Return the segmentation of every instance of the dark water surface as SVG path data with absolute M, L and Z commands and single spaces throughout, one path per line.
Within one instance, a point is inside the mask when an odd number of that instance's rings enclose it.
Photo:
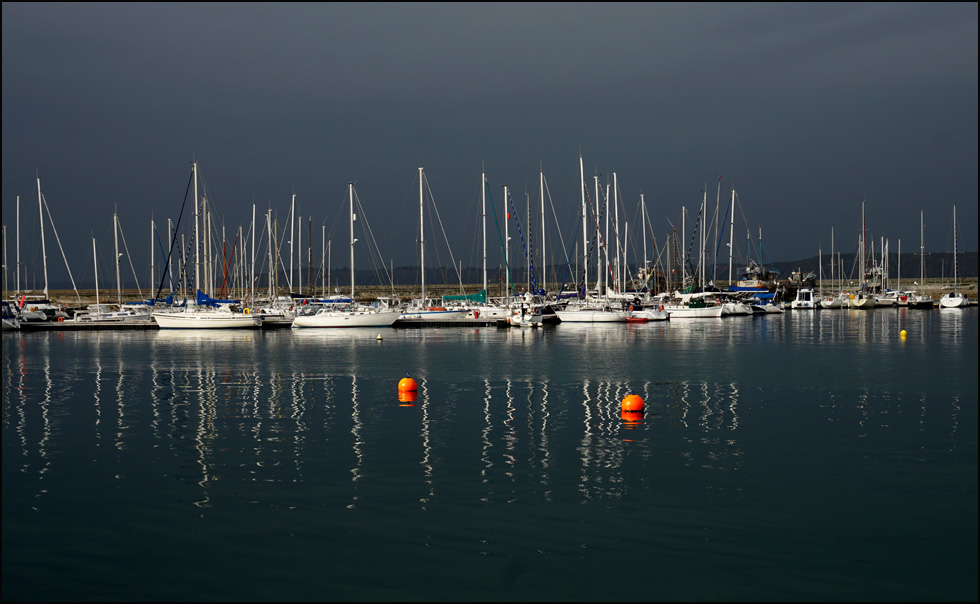
M 3 600 L 882 600 L 976 600 L 978 595 L 978 316 L 976 307 L 965 310 L 797 311 L 786 315 L 602 326 L 561 325 L 540 330 L 480 328 L 391 329 L 346 331 L 99 332 L 3 334 Z M 640 422 L 623 421 L 619 403 L 632 389 L 646 400 L 647 412 Z M 408 372 L 420 385 L 412 406 L 397 400 L 396 384 Z

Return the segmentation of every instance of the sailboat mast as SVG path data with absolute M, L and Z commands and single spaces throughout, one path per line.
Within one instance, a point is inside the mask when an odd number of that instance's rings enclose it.
M 251 257 L 249 283 L 248 292 L 249 292 L 248 297 L 252 304 L 254 304 L 255 294 L 254 288 L 255 286 L 255 264 L 256 260 L 255 253 L 255 247 L 257 230 L 256 215 L 256 206 L 253 202 L 252 214 L 251 237 Z
M 356 240 L 354 237 L 354 222 L 356 219 L 354 211 L 353 196 L 353 184 L 349 182 L 350 223 L 350 256 L 351 278 L 351 301 L 355 300 L 355 275 L 354 252 L 354 247 Z
M 625 287 L 626 277 L 629 273 L 628 266 L 627 248 L 628 242 L 628 220 L 624 220 L 623 250 L 622 259 L 623 262 L 622 267 L 622 275 L 620 279 L 621 288 Z
M 861 260 L 860 264 L 861 272 L 861 287 L 863 291 L 866 282 L 866 264 L 865 241 L 865 202 L 862 200 L 862 219 L 860 240 Z
M 580 177 L 581 199 L 582 217 L 583 239 L 583 285 L 587 290 L 588 284 L 588 233 L 587 224 L 586 191 L 584 177 L 584 170 L 582 157 L 580 153 Z
M 841 257 L 839 251 L 837 254 L 838 278 L 839 291 L 843 292 L 844 288 L 843 284 L 844 278 L 843 274 Z
M 955 294 L 958 290 L 958 267 L 957 256 L 958 252 L 957 247 L 957 236 L 956 213 L 956 206 L 954 201 L 953 208 L 953 242 L 954 244 L 953 257 L 954 283 L 953 290 Z
M 200 216 L 199 209 L 198 184 L 197 161 L 192 162 L 194 188 L 194 210 L 195 220 L 193 237 L 195 246 L 194 255 L 195 262 L 194 277 L 194 283 L 195 287 L 200 287 L 200 267 L 199 238 L 200 228 L 199 224 Z
M 920 279 L 921 287 L 925 288 L 924 273 L 924 211 L 920 209 Z
M 173 283 L 173 265 L 175 261 L 173 258 L 173 245 L 174 241 L 173 222 L 171 218 L 168 218 L 168 260 L 167 264 L 168 278 L 170 285 L 171 294 L 174 290 Z
M 716 258 L 719 239 L 719 227 L 718 218 L 720 206 L 720 198 L 721 176 L 718 175 L 716 198 L 716 208 L 713 219 L 715 231 L 715 239 L 714 248 L 711 255 L 713 260 L 712 273 L 712 281 L 716 281 L 717 256 Z
M 420 254 L 421 276 L 421 296 L 422 304 L 424 305 L 426 296 L 425 287 L 424 240 L 424 222 L 423 199 L 423 168 L 419 167 L 419 189 L 420 211 Z
M 644 196 L 641 192 L 640 196 L 641 216 L 641 238 L 643 245 L 643 268 L 646 269 L 647 263 L 646 225 L 646 217 Z M 650 277 L 645 272 L 646 278 Z
M 731 206 L 729 252 L 729 272 L 728 279 L 729 287 L 731 287 L 733 274 L 733 260 L 734 238 L 734 222 L 735 200 L 735 191 L 733 187 L 731 197 Z
M 296 292 L 302 294 L 303 289 L 302 282 L 302 275 L 303 271 L 302 266 L 303 255 L 302 234 L 302 224 L 303 220 L 302 217 L 298 217 L 298 224 L 296 229 L 297 243 L 296 253 L 297 267 L 297 279 Z
M 834 229 L 832 226 L 831 243 L 831 272 L 830 279 L 833 285 L 834 277 L 835 277 L 834 272 Z
M 151 218 L 150 247 L 149 253 L 150 259 L 150 278 L 149 282 L 151 286 L 155 283 L 155 255 L 153 249 L 153 234 L 155 230 L 155 222 L 153 218 Z
M 616 283 L 614 283 L 614 289 L 618 291 L 622 282 L 623 276 L 622 267 L 620 263 L 620 252 L 621 244 L 619 232 L 619 228 L 618 209 L 619 205 L 618 196 L 618 181 L 616 172 L 613 172 L 613 179 L 612 192 L 614 212 L 614 234 L 616 238 L 616 242 L 615 261 L 613 273 L 616 279 Z
M 19 293 L 21 289 L 20 284 L 20 274 L 21 270 L 20 253 L 19 221 L 20 207 L 20 200 L 19 195 L 16 198 L 16 273 L 16 284 L 17 292 Z
M 610 196 L 609 185 L 607 182 L 605 194 L 605 222 L 604 235 L 600 234 L 603 245 L 603 252 L 604 266 L 602 267 L 603 283 L 603 293 L 608 295 L 609 287 L 609 279 L 611 266 L 609 256 L 609 222 L 610 214 L 609 210 Z
M 98 273 L 97 265 L 96 242 L 94 236 L 92 240 L 93 244 L 93 259 L 95 274 L 95 281 L 96 303 L 96 307 L 98 307 L 100 303 L 99 296 Z
M 544 183 L 543 167 L 540 171 L 540 180 L 539 184 L 541 199 L 541 244 L 541 259 L 542 259 L 540 272 L 541 274 L 541 289 L 547 291 L 546 285 L 547 273 L 546 241 L 545 212 Z
M 682 245 L 681 249 L 682 279 L 682 290 L 686 282 L 686 271 L 688 259 L 686 254 L 687 250 L 684 246 L 686 242 L 686 221 L 687 211 L 686 206 L 682 206 L 682 228 L 681 241 Z M 693 274 L 692 276 L 692 282 L 693 280 Z
M 699 228 L 700 248 L 700 271 L 701 291 L 704 291 L 706 286 L 706 264 L 705 251 L 706 243 L 706 233 L 704 228 L 706 216 L 706 187 L 703 196 L 702 207 L 701 211 Z
M 483 248 L 483 289 L 486 293 L 488 284 L 487 279 L 487 247 L 486 224 L 486 189 L 487 185 L 485 171 L 481 173 L 481 212 L 482 226 Z
M 526 199 L 526 228 L 528 233 L 527 240 L 527 245 L 525 251 L 526 275 L 526 292 L 532 292 L 532 276 L 531 271 L 533 259 L 531 245 L 531 238 L 532 234 L 530 222 L 531 208 L 530 196 L 526 189 L 525 193 Z
M 503 199 L 505 222 L 504 245 L 503 258 L 504 256 L 505 280 L 505 299 L 509 299 L 510 289 L 509 244 L 509 223 L 510 217 L 507 204 L 509 194 L 507 185 L 503 186 Z
M 295 226 L 295 193 L 291 197 L 290 222 L 290 239 L 289 237 L 290 251 L 289 278 L 289 286 L 291 292 L 293 289 L 293 266 L 295 254 L 295 239 L 296 235 Z
M 596 284 L 597 294 L 605 294 L 604 289 L 599 289 L 603 283 L 602 257 L 604 246 L 601 237 L 601 226 L 599 220 L 596 219 L 596 256 L 597 269 Z M 598 175 L 593 175 L 595 194 L 595 211 L 600 213 L 599 199 L 600 201 L 599 190 L 599 186 Z
M 121 285 L 119 261 L 120 253 L 118 243 L 118 217 L 117 213 L 114 213 L 114 249 L 115 267 L 117 286 L 117 303 L 121 305 Z
M 48 277 L 46 255 L 46 249 L 44 237 L 44 227 L 43 210 L 41 190 L 40 179 L 38 175 L 37 180 L 39 211 L 40 229 L 43 265 L 44 287 L 44 295 L 47 299 L 49 294 L 48 283 Z

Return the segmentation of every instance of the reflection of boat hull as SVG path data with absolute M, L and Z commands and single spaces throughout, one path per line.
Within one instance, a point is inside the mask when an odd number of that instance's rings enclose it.
M 235 314 L 231 313 L 191 312 L 169 313 L 162 312 L 151 315 L 161 329 L 235 329 L 256 328 L 261 326 L 261 318 L 256 315 Z
M 292 322 L 292 328 L 343 328 L 366 327 L 390 327 L 400 316 L 399 311 L 377 312 L 369 311 L 365 312 L 355 311 L 321 311 L 316 314 L 307 316 L 298 316 Z

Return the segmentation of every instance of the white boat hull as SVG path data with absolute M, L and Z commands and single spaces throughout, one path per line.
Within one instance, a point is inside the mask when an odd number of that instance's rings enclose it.
M 723 311 L 723 305 L 716 305 L 714 306 L 697 307 L 679 306 L 665 306 L 665 312 L 667 312 L 671 320 L 677 319 L 700 318 L 721 318 Z
M 491 321 L 499 319 L 509 320 L 512 315 L 512 311 L 506 307 L 485 306 L 469 308 L 465 318 L 477 319 Z
M 924 295 L 918 295 L 910 297 L 909 308 L 920 309 L 932 309 L 935 305 L 935 301 L 931 297 Z
M 669 320 L 669 314 L 665 311 L 654 309 L 645 309 L 643 310 L 635 310 L 631 312 L 632 317 L 637 318 L 645 319 L 652 321 Z
M 866 310 L 875 308 L 877 304 L 873 296 L 862 294 L 858 294 L 848 300 L 848 309 Z
M 162 312 L 151 315 L 161 329 L 234 329 L 257 328 L 261 326 L 261 319 L 258 315 L 244 314 L 200 312 L 179 312 L 173 313 Z
M 329 311 L 322 311 L 316 314 L 307 316 L 303 315 L 296 317 L 292 322 L 292 328 L 344 328 L 367 327 L 389 327 L 400 317 L 401 313 L 397 311 L 385 312 L 330 311 Z
M 798 291 L 795 299 L 791 302 L 790 307 L 793 310 L 811 310 L 817 308 L 817 299 L 813 290 L 808 288 L 803 288 Z
M 561 322 L 578 323 L 620 322 L 627 322 L 627 313 L 624 311 L 602 310 L 558 310 L 556 313 Z
M 402 320 L 423 321 L 449 321 L 465 319 L 470 312 L 466 310 L 449 310 L 435 311 L 426 310 L 422 311 L 408 311 L 402 312 L 398 318 Z
M 824 298 L 819 301 L 820 308 L 827 309 L 836 309 L 841 308 L 842 304 L 841 299 L 838 297 L 829 296 Z
M 958 308 L 967 307 L 969 304 L 968 298 L 964 294 L 956 292 L 951 292 L 951 293 L 944 295 L 940 298 L 940 308 Z

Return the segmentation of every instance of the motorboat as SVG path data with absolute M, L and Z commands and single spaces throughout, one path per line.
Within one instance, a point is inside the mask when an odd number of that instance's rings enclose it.
M 817 299 L 814 290 L 807 288 L 800 288 L 797 292 L 796 298 L 790 303 L 790 308 L 793 310 L 807 309 L 811 310 L 817 308 Z

